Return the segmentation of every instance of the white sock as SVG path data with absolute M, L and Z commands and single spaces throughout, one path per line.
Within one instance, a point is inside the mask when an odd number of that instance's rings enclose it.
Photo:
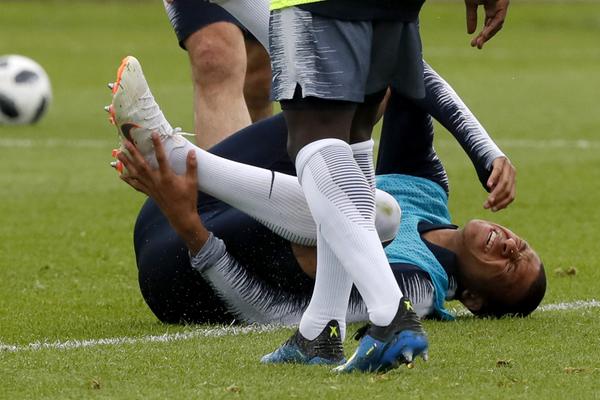
M 168 139 L 164 142 L 171 166 L 178 175 L 185 173 L 187 153 L 191 150 L 195 151 L 198 164 L 198 184 L 200 190 L 227 203 L 251 216 L 279 235 L 294 243 L 309 246 L 316 246 L 317 241 L 316 226 L 297 178 L 292 176 L 240 163 L 219 157 L 201 149 L 185 139 L 181 139 L 180 147 L 173 147 Z M 377 216 L 377 228 L 383 242 L 393 239 L 400 223 L 400 209 L 393 197 L 382 191 L 377 190 L 377 204 L 381 206 L 382 211 Z
M 389 198 L 383 198 L 382 192 L 376 189 L 376 178 L 373 157 L 374 140 L 370 139 L 368 140 L 350 145 L 355 160 L 376 197 L 375 205 L 376 209 L 375 226 L 382 243 L 390 242 L 394 239 L 399 228 L 399 222 L 397 226 L 394 221 L 400 221 L 401 213 L 400 207 L 392 196 Z
M 354 159 L 363 173 L 371 189 L 375 192 L 375 173 L 373 157 L 373 153 L 374 141 L 371 139 L 350 145 L 352 150 Z
M 396 282 L 376 232 L 374 221 L 375 214 L 374 195 L 363 174 L 354 160 L 350 146 L 341 140 L 333 139 L 325 139 L 311 143 L 300 150 L 296 160 L 296 168 L 309 207 L 323 237 L 357 287 L 368 309 L 370 321 L 375 325 L 386 326 L 391 322 L 396 313 L 402 294 Z M 321 285 L 317 282 L 314 290 L 321 290 Z M 317 269 L 329 267 L 320 264 Z
M 341 339 L 344 340 L 346 329 L 346 317 L 349 299 L 352 287 L 352 280 L 321 234 L 317 234 L 318 238 L 317 249 L 317 269 L 314 290 L 309 305 L 302 316 L 299 326 L 300 333 L 309 340 L 315 339 L 322 331 L 329 321 L 334 320 L 339 322 Z
M 193 149 L 196 153 L 198 166 L 198 184 L 200 190 L 223 201 L 255 218 L 276 233 L 294 243 L 310 246 L 316 245 L 316 228 L 305 199 L 296 177 L 240 163 L 219 157 L 199 148 L 188 141 L 185 145 L 167 152 L 171 166 L 177 174 L 182 175 L 186 169 L 186 160 L 188 152 Z

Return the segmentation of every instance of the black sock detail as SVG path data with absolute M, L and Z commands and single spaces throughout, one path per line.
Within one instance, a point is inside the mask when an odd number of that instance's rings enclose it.
M 275 176 L 275 172 L 273 171 L 271 171 L 272 176 L 271 179 L 269 194 L 268 198 L 270 199 L 271 197 L 274 184 Z

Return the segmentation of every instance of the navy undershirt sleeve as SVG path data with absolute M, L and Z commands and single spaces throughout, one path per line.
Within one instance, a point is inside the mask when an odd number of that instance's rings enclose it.
M 376 169 L 376 174 L 405 174 L 425 178 L 437 183 L 448 193 L 449 189 L 447 174 L 433 147 L 433 139 L 434 135 L 432 119 L 424 110 L 413 101 L 396 92 L 393 88 L 384 117 L 381 134 Z

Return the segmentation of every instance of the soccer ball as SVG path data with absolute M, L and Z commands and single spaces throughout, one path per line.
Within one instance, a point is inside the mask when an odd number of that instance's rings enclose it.
M 29 58 L 17 55 L 0 56 L 0 124 L 34 124 L 46 113 L 52 97 L 50 81 L 44 69 L 37 63 Z

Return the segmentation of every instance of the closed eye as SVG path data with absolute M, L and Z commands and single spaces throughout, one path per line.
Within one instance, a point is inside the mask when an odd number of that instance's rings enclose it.
M 515 261 L 509 261 L 507 264 L 506 270 L 507 272 L 511 272 L 515 270 L 517 266 L 518 262 L 518 260 L 513 260 Z

